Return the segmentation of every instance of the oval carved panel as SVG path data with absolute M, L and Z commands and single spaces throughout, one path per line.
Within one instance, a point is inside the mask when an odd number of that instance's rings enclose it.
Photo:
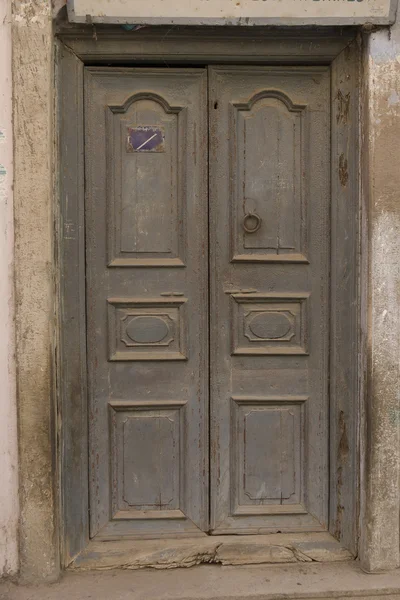
M 272 312 L 268 311 L 268 312 L 258 314 L 251 319 L 249 323 L 249 328 L 253 335 L 261 339 L 278 339 L 282 338 L 288 334 L 292 326 L 292 324 L 288 317 L 280 312 Z
M 137 316 L 130 321 L 126 328 L 126 333 L 133 342 L 146 344 L 153 343 L 153 344 L 161 342 L 166 337 L 169 332 L 169 327 L 163 318 L 155 316 Z

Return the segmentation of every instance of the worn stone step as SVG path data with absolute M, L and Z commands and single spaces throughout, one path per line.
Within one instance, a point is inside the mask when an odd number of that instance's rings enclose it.
M 331 562 L 352 560 L 353 558 L 349 551 L 342 547 L 337 540 L 327 533 L 276 534 L 255 536 L 207 536 L 195 538 L 147 540 L 113 541 L 92 541 L 84 551 L 75 560 L 69 568 L 77 570 L 88 570 L 92 569 L 105 570 L 120 568 L 133 570 L 143 568 L 169 569 L 179 567 L 189 567 L 201 564 L 241 565 L 307 562 Z

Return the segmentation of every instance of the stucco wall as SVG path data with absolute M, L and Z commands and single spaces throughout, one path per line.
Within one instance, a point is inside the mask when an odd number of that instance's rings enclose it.
M 19 541 L 22 580 L 54 579 L 58 574 L 58 514 L 56 505 L 58 478 L 56 451 L 55 388 L 54 376 L 55 346 L 54 207 L 53 175 L 55 167 L 53 129 L 54 109 L 54 42 L 52 22 L 52 6 L 50 0 L 12 0 L 12 35 L 14 170 L 15 263 L 17 392 L 19 441 L 20 520 Z
M 367 376 L 366 431 L 364 464 L 365 470 L 365 496 L 361 551 L 364 567 L 371 571 L 399 567 L 399 534 L 400 392 L 400 118 L 400 19 L 391 29 L 374 32 L 367 37 L 365 47 L 363 120 L 364 142 L 362 168 L 364 207 L 367 218 L 367 240 L 364 246 L 364 263 L 368 257 L 369 292 L 366 307 L 368 316 L 367 345 Z
M 12 147 L 13 143 L 12 130 L 11 27 L 11 0 L 1 0 L 0 5 L 0 483 L 0 577 L 14 574 L 18 568 L 17 549 L 18 497 L 17 490 L 18 477 L 17 458 L 17 435 L 14 352 L 13 305 L 13 242 Z

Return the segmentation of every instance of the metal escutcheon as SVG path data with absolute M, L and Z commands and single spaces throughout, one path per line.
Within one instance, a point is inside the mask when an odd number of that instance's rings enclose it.
M 249 212 L 244 216 L 243 223 L 243 227 L 247 234 L 248 233 L 254 233 L 259 230 L 259 229 L 261 225 L 261 218 L 257 213 L 253 212 Z M 253 220 L 254 222 L 254 226 L 249 226 L 252 222 Z

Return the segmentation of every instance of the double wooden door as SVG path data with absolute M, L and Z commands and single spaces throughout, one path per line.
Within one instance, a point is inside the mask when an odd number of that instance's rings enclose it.
M 85 83 L 85 119 L 87 302 L 87 343 L 88 347 L 90 502 L 91 535 L 102 538 L 315 531 L 327 528 L 329 399 L 328 388 L 330 217 L 329 158 L 330 153 L 329 70 L 324 67 L 220 67 L 200 68 L 87 68 Z

